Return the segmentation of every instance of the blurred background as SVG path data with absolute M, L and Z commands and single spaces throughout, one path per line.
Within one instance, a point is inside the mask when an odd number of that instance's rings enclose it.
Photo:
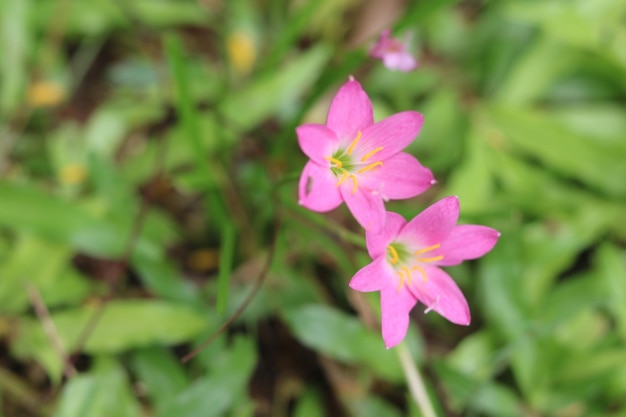
M 0 415 L 29 417 L 418 416 L 396 355 L 384 348 L 376 314 L 364 314 L 363 304 L 377 306 L 377 294 L 356 294 L 346 284 L 357 270 L 369 262 L 362 233 L 344 206 L 328 214 L 311 213 L 297 205 L 297 180 L 306 159 L 299 149 L 293 128 L 304 122 L 324 123 L 330 99 L 350 74 L 360 81 L 374 103 L 376 120 L 409 108 L 425 114 L 425 128 L 408 150 L 434 171 L 439 184 L 417 198 L 387 206 L 410 218 L 442 196 L 459 195 L 462 223 L 485 224 L 503 232 L 497 247 L 483 259 L 448 269 L 468 298 L 473 318 L 471 327 L 458 327 L 416 307 L 406 342 L 423 374 L 440 416 L 626 416 L 626 2 L 619 0 L 423 0 L 417 1 L 295 0 L 0 0 Z M 410 73 L 392 72 L 366 53 L 385 27 L 401 37 L 408 33 L 420 68 Z M 206 349 L 187 363 L 180 359 L 221 327 L 225 328 Z

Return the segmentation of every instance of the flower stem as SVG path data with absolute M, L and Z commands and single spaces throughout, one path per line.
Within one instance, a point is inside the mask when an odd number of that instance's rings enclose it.
M 429 398 L 421 375 L 405 343 L 400 343 L 395 349 L 400 361 L 403 370 L 412 396 L 421 412 L 423 417 L 437 417 Z

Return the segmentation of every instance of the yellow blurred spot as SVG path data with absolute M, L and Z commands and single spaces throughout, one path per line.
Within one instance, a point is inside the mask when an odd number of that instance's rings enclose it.
M 208 272 L 217 269 L 219 261 L 219 252 L 214 249 L 199 249 L 194 251 L 188 256 L 187 260 L 187 264 L 190 269 L 195 272 Z
M 87 172 L 84 166 L 80 164 L 68 164 L 62 168 L 59 174 L 60 180 L 63 184 L 68 185 L 74 185 L 82 183 L 85 180 Z
M 27 95 L 27 103 L 31 106 L 37 108 L 54 106 L 62 102 L 65 98 L 65 91 L 59 84 L 47 81 L 37 81 L 28 88 Z
M 242 31 L 235 31 L 228 36 L 227 41 L 227 50 L 229 59 L 236 72 L 240 74 L 246 74 L 250 72 L 256 60 L 256 52 L 253 40 L 249 33 Z

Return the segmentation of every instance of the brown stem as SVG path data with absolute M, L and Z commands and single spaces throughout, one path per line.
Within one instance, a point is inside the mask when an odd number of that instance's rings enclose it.
M 59 357 L 64 365 L 64 374 L 66 378 L 72 378 L 77 372 L 69 358 L 59 336 L 58 331 L 42 298 L 37 288 L 33 285 L 29 283 L 27 286 L 27 293 L 36 314 L 39 319 L 46 334 L 56 353 Z
M 196 356 L 226 330 L 231 326 L 234 321 L 238 319 L 254 298 L 263 284 L 268 274 L 275 255 L 279 232 L 282 221 L 282 215 L 279 207 L 278 207 L 275 221 L 274 230 L 267 257 L 262 269 L 251 291 L 246 298 L 234 313 L 213 333 L 201 344 L 183 357 L 181 360 L 182 364 L 187 362 Z

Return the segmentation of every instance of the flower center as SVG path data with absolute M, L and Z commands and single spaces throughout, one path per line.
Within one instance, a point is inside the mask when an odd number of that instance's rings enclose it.
M 362 132 L 358 131 L 356 136 L 345 150 L 338 150 L 333 156 L 324 158 L 331 164 L 329 167 L 338 180 L 336 185 L 340 186 L 349 179 L 352 183 L 352 194 L 355 194 L 358 188 L 358 175 L 374 169 L 383 165 L 382 161 L 372 162 L 368 163 L 369 159 L 379 152 L 383 150 L 383 147 L 378 147 L 364 155 L 358 161 L 354 161 L 352 155 L 355 148 L 361 139 Z
M 398 277 L 398 293 L 403 287 L 405 282 L 410 286 L 412 282 L 412 272 L 416 271 L 421 274 L 424 284 L 427 280 L 427 274 L 421 264 L 436 262 L 441 260 L 445 257 L 443 255 L 433 256 L 421 256 L 436 249 L 440 248 L 441 244 L 437 244 L 417 250 L 412 253 L 401 244 L 395 243 L 387 246 L 387 259 L 397 273 Z

